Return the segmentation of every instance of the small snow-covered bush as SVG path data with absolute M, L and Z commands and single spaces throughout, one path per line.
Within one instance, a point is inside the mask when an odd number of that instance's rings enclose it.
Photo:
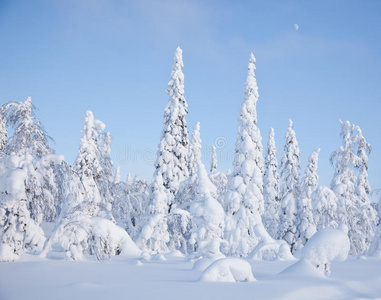
M 216 261 L 205 270 L 200 277 L 200 281 L 223 282 L 249 282 L 256 281 L 252 273 L 251 265 L 246 261 L 242 259 L 236 258 L 223 258 Z
M 307 243 L 301 252 L 301 257 L 309 261 L 318 269 L 324 272 L 328 276 L 330 273 L 330 264 L 331 260 L 344 261 L 347 259 L 350 248 L 350 244 L 348 236 L 348 229 L 346 225 L 340 225 L 338 229 L 328 228 L 323 229 L 318 231 Z
M 125 255 L 135 257 L 140 257 L 141 251 L 132 240 L 126 231 L 109 220 L 97 217 L 91 217 L 84 215 L 77 215 L 69 220 L 60 224 L 55 231 L 45 247 L 44 254 L 48 252 L 54 244 L 59 244 L 66 253 L 67 257 L 74 260 L 79 260 L 83 259 L 84 254 L 94 255 L 99 260 L 103 260 L 108 258 L 113 255 Z
M 258 224 L 254 227 L 254 231 L 257 236 L 260 239 L 259 242 L 249 255 L 247 259 L 260 260 L 272 261 L 275 260 L 293 260 L 294 258 L 290 251 L 289 245 L 283 240 L 274 240 L 267 232 L 262 224 Z

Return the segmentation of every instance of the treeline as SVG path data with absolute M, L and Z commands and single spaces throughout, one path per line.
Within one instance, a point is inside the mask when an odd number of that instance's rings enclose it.
M 347 226 L 352 254 L 374 254 L 381 250 L 379 216 L 369 200 L 370 188 L 367 175 L 370 146 L 359 127 L 348 122 L 341 122 L 342 145 L 330 156 L 335 172 L 330 187 L 319 185 L 317 172 L 319 148 L 310 155 L 306 170 L 300 175 L 300 151 L 291 119 L 285 137 L 284 155 L 278 166 L 274 130 L 270 129 L 267 149 L 263 151 L 261 134 L 257 124 L 256 106 L 258 99 L 258 89 L 255 74 L 255 57 L 250 55 L 240 114 L 232 172 L 228 174 L 218 171 L 215 146 L 209 173 L 201 160 L 200 124 L 196 123 L 190 140 L 185 118 L 188 112 L 184 91 L 182 50 L 177 47 L 167 91 L 169 100 L 164 112 L 163 125 L 152 182 L 139 179 L 120 181 L 119 168 L 115 167 L 110 157 L 111 149 L 110 133 L 105 131 L 104 123 L 96 119 L 91 111 L 86 111 L 77 159 L 73 164 L 67 163 L 61 155 L 56 155 L 49 145 L 50 138 L 35 115 L 35 109 L 29 97 L 25 102 L 7 102 L 0 108 L 0 261 L 14 261 L 22 252 L 35 253 L 45 256 L 54 251 L 66 252 L 68 258 L 78 260 L 90 254 L 100 260 L 119 254 L 138 256 L 143 251 L 150 253 L 163 253 L 175 250 L 194 256 L 221 255 L 245 257 L 250 256 L 259 259 L 287 259 L 300 250 L 318 230 L 328 227 Z M 47 237 L 41 227 L 47 222 L 55 224 L 52 232 Z

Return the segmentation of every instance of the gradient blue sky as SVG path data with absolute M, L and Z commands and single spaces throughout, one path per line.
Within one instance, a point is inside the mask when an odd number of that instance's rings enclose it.
M 185 95 L 189 105 L 187 120 L 190 132 L 196 122 L 200 120 L 204 163 L 209 166 L 211 144 L 218 140 L 219 169 L 225 171 L 231 167 L 244 81 L 250 52 L 254 52 L 257 59 L 257 80 L 259 88 L 258 123 L 266 147 L 269 128 L 275 129 L 279 160 L 283 153 L 284 137 L 289 117 L 293 120 L 302 155 L 302 173 L 309 155 L 317 147 L 321 148 L 318 170 L 321 184 L 329 185 L 334 170 L 329 163 L 329 155 L 341 144 L 339 119 L 358 124 L 373 148 L 369 161 L 369 179 L 373 188 L 381 187 L 381 103 L 381 1 L 327 1 L 243 1 L 133 0 L 129 1 L 93 0 L 17 0 L 0 0 L 0 101 L 23 101 L 28 95 L 39 109 L 38 116 L 56 143 L 53 147 L 71 163 L 75 159 L 81 134 L 81 122 L 86 110 L 92 110 L 96 118 L 104 121 L 112 136 L 112 156 L 115 165 L 120 165 L 122 176 L 131 173 L 150 180 L 162 125 L 163 111 L 168 99 L 165 93 L 176 46 L 183 48 L 185 83 Z M 295 30 L 294 24 L 299 24 L 299 30 Z

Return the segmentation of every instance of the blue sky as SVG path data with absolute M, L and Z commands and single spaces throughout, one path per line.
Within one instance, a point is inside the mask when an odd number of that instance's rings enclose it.
M 258 123 L 266 147 L 269 128 L 275 129 L 279 160 L 283 153 L 284 135 L 290 117 L 293 121 L 302 156 L 302 173 L 309 155 L 316 148 L 321 148 L 318 170 L 321 184 L 329 185 L 334 170 L 329 163 L 329 156 L 341 143 L 339 136 L 340 127 L 339 120 L 347 120 L 360 126 L 373 148 L 369 161 L 369 179 L 373 188 L 381 187 L 380 97 L 381 93 L 381 34 L 381 1 L 286 1 L 243 1 L 133 0 L 129 1 L 91 0 L 52 0 L 20 1 L 0 0 L 0 101 L 23 101 L 30 95 L 34 104 L 39 108 L 38 115 L 48 132 L 54 139 L 56 152 L 64 154 L 68 162 L 73 162 L 77 153 L 85 110 L 92 110 L 96 118 L 104 121 L 112 136 L 112 155 L 115 165 L 120 165 L 122 176 L 131 173 L 150 180 L 161 130 L 163 111 L 168 99 L 165 93 L 176 47 L 180 46 L 183 50 L 185 82 L 185 94 L 189 107 L 187 122 L 191 131 L 196 122 L 200 120 L 204 163 L 209 166 L 211 144 L 218 142 L 219 169 L 225 171 L 231 167 L 237 128 L 237 122 L 250 51 L 257 57 L 256 75 L 259 88 Z M 294 24 L 299 24 L 299 29 L 295 30 Z

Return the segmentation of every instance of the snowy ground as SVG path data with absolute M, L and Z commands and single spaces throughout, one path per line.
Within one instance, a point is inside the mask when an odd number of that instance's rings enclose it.
M 17 262 L 0 264 L 0 300 L 15 300 L 26 299 L 30 300 L 89 299 L 193 299 L 315 299 L 370 299 L 381 298 L 381 260 L 371 259 L 359 259 L 351 258 L 344 262 L 334 262 L 331 269 L 332 273 L 330 277 L 324 276 L 302 263 L 285 270 L 285 269 L 296 262 L 271 262 L 257 261 L 251 262 L 253 272 L 256 282 L 230 283 L 215 283 L 199 282 L 200 271 L 192 270 L 193 264 L 179 257 L 166 257 L 167 260 L 152 260 L 148 262 L 143 262 L 132 259 L 117 257 L 105 262 L 85 261 L 68 261 L 58 257 L 51 257 L 43 260 L 34 256 L 25 255 Z

